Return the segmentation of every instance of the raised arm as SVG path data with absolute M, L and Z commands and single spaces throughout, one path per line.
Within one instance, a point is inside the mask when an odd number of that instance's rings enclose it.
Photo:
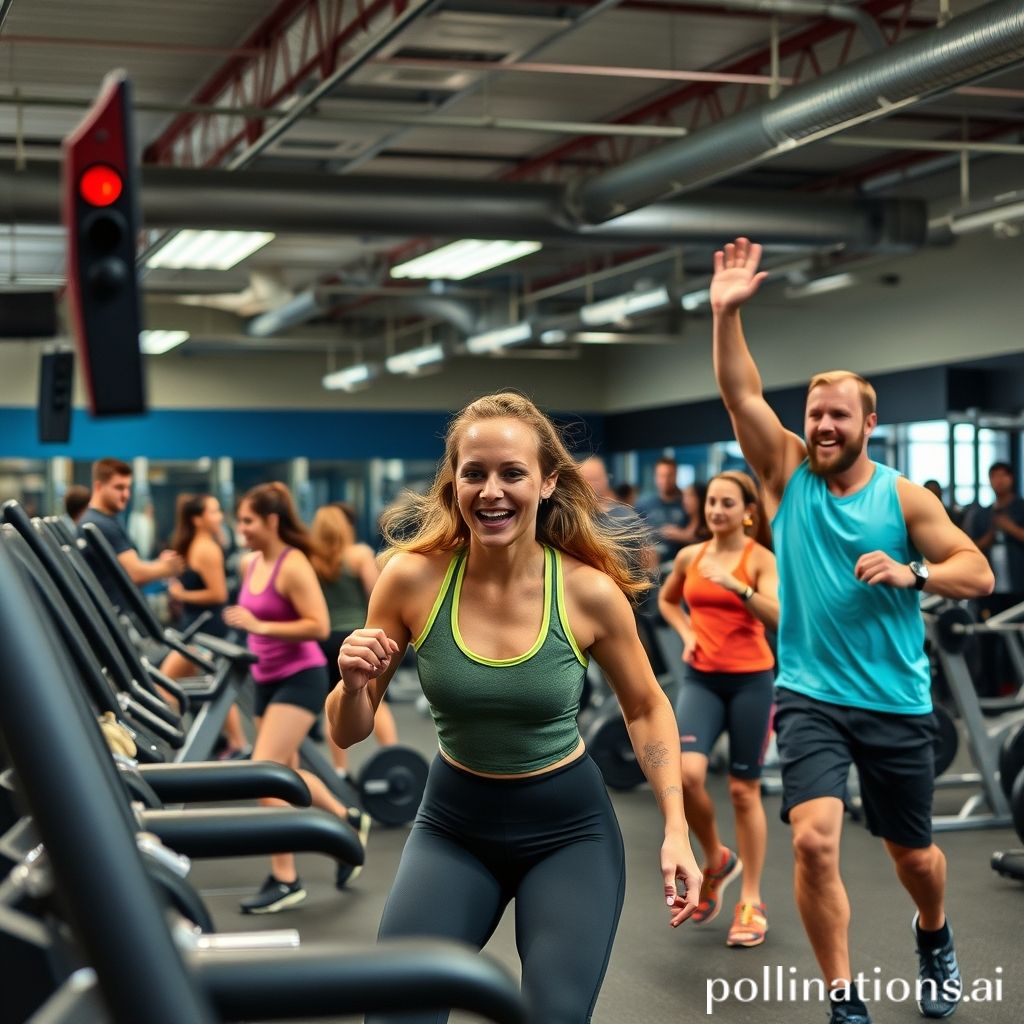
M 777 500 L 790 476 L 807 453 L 803 441 L 785 428 L 764 397 L 761 377 L 747 346 L 740 319 L 740 309 L 757 291 L 767 274 L 758 270 L 762 250 L 760 245 L 750 243 L 747 238 L 739 238 L 715 253 L 710 295 L 713 317 L 713 354 L 715 374 L 721 396 L 732 421 L 734 432 L 745 457 L 772 497 Z

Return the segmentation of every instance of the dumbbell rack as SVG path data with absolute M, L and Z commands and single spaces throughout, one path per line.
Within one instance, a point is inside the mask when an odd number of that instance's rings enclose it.
M 951 694 L 964 727 L 971 755 L 978 772 L 977 781 L 981 789 L 969 797 L 956 815 L 941 815 L 933 818 L 933 831 L 974 830 L 1012 826 L 1011 810 L 998 778 L 998 745 L 991 741 L 970 672 L 960 644 L 951 643 L 940 627 L 943 615 L 925 614 L 925 620 L 934 653 L 940 662 Z

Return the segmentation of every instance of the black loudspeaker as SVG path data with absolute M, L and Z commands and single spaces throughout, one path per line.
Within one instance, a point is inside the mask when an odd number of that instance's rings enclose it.
M 46 353 L 42 356 L 39 381 L 38 422 L 39 441 L 43 443 L 67 443 L 70 438 L 73 386 L 74 356 L 72 352 Z

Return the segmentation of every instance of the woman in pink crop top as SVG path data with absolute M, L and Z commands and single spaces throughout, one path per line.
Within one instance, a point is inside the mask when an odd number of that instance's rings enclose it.
M 688 817 L 705 855 L 704 882 L 694 923 L 708 923 L 720 913 L 725 887 L 743 871 L 742 893 L 726 940 L 729 947 L 750 947 L 763 943 L 768 924 L 760 887 L 767 828 L 759 787 L 763 758 L 769 736 L 774 684 L 774 656 L 765 638 L 765 627 L 778 627 L 777 573 L 764 512 L 754 481 L 743 472 L 723 472 L 708 482 L 703 515 L 712 539 L 682 548 L 659 595 L 659 607 L 665 620 L 681 634 L 686 676 L 677 696 L 676 709 L 681 738 L 683 788 Z M 729 738 L 729 792 L 734 811 L 738 853 L 727 848 L 720 840 L 713 805 L 705 787 L 710 750 L 725 729 Z M 679 605 L 685 599 L 689 615 Z
M 307 529 L 299 518 L 286 485 L 276 482 L 255 487 L 242 498 L 238 511 L 238 527 L 251 553 L 242 562 L 243 581 L 238 604 L 225 609 L 224 618 L 229 625 L 247 631 L 249 648 L 260 660 L 251 668 L 255 686 L 255 720 L 257 729 L 252 759 L 274 761 L 301 771 L 315 806 L 347 819 L 365 844 L 370 818 L 340 804 L 320 778 L 299 768 L 298 750 L 322 708 L 329 687 L 326 660 L 318 642 L 329 634 L 328 611 L 318 580 L 308 556 L 312 547 Z M 272 913 L 304 901 L 306 894 L 297 876 L 293 854 L 284 853 L 271 856 L 272 871 L 257 894 L 242 901 L 241 908 L 245 913 Z M 339 862 L 337 883 L 339 888 L 359 871 Z M 281 800 L 267 798 L 261 804 L 280 807 Z

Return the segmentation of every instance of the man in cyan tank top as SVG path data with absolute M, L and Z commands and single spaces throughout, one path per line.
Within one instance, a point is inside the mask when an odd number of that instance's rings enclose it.
M 867 1008 L 853 981 L 847 942 L 851 907 L 838 870 L 844 794 L 850 762 L 858 767 L 868 827 L 884 841 L 898 877 L 916 907 L 913 925 L 919 964 L 915 998 L 924 1017 L 947 1017 L 955 1011 L 963 990 L 951 930 L 945 914 L 945 857 L 931 839 L 931 807 L 934 782 L 930 680 L 918 591 L 959 598 L 989 594 L 994 582 L 987 562 L 968 537 L 953 524 L 936 496 L 868 457 L 867 440 L 877 422 L 874 390 L 866 380 L 846 370 L 819 374 L 808 385 L 804 440 L 786 430 L 763 396 L 761 378 L 745 343 L 739 308 L 756 293 L 766 274 L 757 270 L 762 248 L 741 237 L 717 253 L 711 290 L 716 378 L 744 456 L 761 479 L 773 525 L 780 586 L 779 668 L 776 725 L 784 785 L 782 817 L 792 825 L 796 867 L 796 902 L 831 996 L 831 1024 L 871 1024 Z

